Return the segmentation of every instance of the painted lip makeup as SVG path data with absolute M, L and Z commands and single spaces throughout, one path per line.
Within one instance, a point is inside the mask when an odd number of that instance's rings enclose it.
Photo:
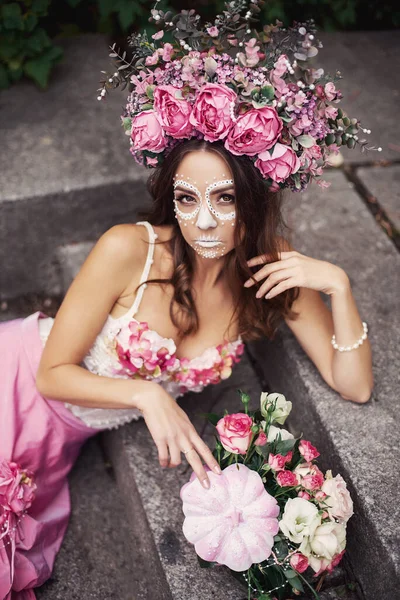
M 223 244 L 222 243 L 222 242 L 215 240 L 196 240 L 196 243 L 199 245 L 206 247 L 212 247 Z

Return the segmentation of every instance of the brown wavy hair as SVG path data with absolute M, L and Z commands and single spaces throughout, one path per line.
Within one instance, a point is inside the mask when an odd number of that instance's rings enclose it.
M 138 211 L 139 217 L 155 226 L 167 225 L 172 227 L 172 235 L 168 240 L 156 242 L 166 244 L 173 259 L 173 272 L 170 279 L 151 279 L 139 285 L 136 290 L 145 283 L 172 284 L 174 292 L 170 307 L 170 318 L 182 336 L 196 332 L 199 327 L 198 315 L 192 293 L 192 282 L 194 271 L 194 251 L 181 234 L 180 227 L 174 213 L 173 194 L 173 177 L 185 155 L 193 151 L 215 152 L 227 162 L 234 178 L 237 217 L 234 232 L 234 248 L 222 258 L 222 266 L 218 279 L 225 277 L 235 302 L 234 312 L 231 319 L 237 320 L 239 332 L 245 342 L 266 337 L 273 339 L 284 316 L 295 319 L 299 314 L 290 308 L 300 292 L 298 287 L 288 289 L 269 300 L 255 298 L 255 293 L 265 279 L 250 288 L 243 287 L 243 283 L 261 267 L 247 267 L 247 260 L 258 255 L 269 254 L 271 262 L 279 260 L 278 251 L 284 249 L 281 242 L 289 238 L 281 234 L 289 229 L 282 216 L 282 192 L 270 193 L 261 174 L 248 157 L 232 155 L 221 142 L 210 143 L 204 140 L 190 139 L 178 144 L 170 151 L 166 160 L 154 169 L 147 181 L 147 189 L 153 201 L 150 209 Z

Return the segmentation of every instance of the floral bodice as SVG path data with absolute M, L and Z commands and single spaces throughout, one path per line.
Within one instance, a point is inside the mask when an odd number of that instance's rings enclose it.
M 189 391 L 199 392 L 207 385 L 217 383 L 231 375 L 233 365 L 239 361 L 244 349 L 244 345 L 240 336 L 235 341 L 225 341 L 217 346 L 209 347 L 197 357 L 190 359 L 176 357 L 176 344 L 172 338 L 165 338 L 150 328 L 147 322 L 135 319 L 133 315 L 137 312 L 146 284 L 139 288 L 132 308 L 118 319 L 108 315 L 103 327 L 81 365 L 96 374 L 109 377 L 153 380 L 160 384 L 175 399 Z M 106 409 L 82 407 L 65 403 L 68 408 L 89 426 L 100 429 L 113 428 L 137 418 L 142 414 L 136 409 Z M 149 250 L 140 283 L 148 279 L 150 268 L 153 261 L 154 241 L 157 237 L 151 225 L 146 220 L 136 223 L 146 225 L 150 239 Z M 44 345 L 50 332 L 54 319 L 49 317 L 45 319 L 39 319 L 39 328 L 41 337 Z

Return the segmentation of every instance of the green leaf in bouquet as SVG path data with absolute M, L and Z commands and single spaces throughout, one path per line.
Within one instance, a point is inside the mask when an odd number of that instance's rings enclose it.
M 222 457 L 222 460 L 224 460 L 229 457 L 230 457 L 232 453 L 230 451 L 226 450 L 225 451 Z
M 275 448 L 275 452 L 284 456 L 290 451 L 292 450 L 296 442 L 296 439 L 290 439 L 286 440 L 280 440 L 276 443 Z
M 261 95 L 269 100 L 273 100 L 275 91 L 273 87 L 271 86 L 266 85 L 261 87 Z
M 208 420 L 212 425 L 216 426 L 221 417 L 218 415 L 214 413 L 200 413 L 198 416 L 208 419 Z

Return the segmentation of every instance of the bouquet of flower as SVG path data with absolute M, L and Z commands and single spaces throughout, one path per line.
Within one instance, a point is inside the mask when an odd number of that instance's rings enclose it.
M 260 600 L 285 599 L 309 590 L 316 599 L 324 577 L 336 567 L 344 554 L 346 543 L 346 523 L 353 513 L 353 504 L 345 483 L 340 475 L 333 477 L 330 470 L 324 475 L 315 463 L 319 453 L 309 441 L 295 437 L 282 426 L 291 410 L 291 403 L 280 393 L 262 393 L 259 410 L 249 411 L 249 396 L 238 389 L 245 411 L 220 417 L 214 413 L 205 415 L 217 429 L 216 446 L 213 453 L 221 468 L 223 475 L 218 475 L 207 469 L 211 487 L 205 490 L 193 472 L 189 482 L 182 486 L 180 493 L 184 512 L 183 532 L 188 541 L 193 543 L 201 566 L 226 565 L 236 577 L 247 585 L 248 597 Z
M 27 510 L 31 505 L 34 498 L 37 487 L 33 480 L 33 473 L 25 468 L 25 470 L 17 463 L 3 459 L 0 462 L 0 549 L 12 544 L 14 544 L 19 523 L 25 515 Z
M 338 152 L 341 145 L 353 148 L 358 144 L 363 152 L 368 140 L 358 138 L 360 123 L 358 119 L 348 117 L 342 109 L 335 106 L 343 96 L 334 83 L 341 78 L 339 71 L 333 76 L 310 66 L 309 62 L 323 45 L 316 39 L 316 28 L 312 20 L 284 29 L 278 20 L 275 25 L 265 25 L 259 31 L 255 27 L 263 0 L 253 0 L 249 4 L 243 0 L 234 0 L 225 4 L 225 10 L 212 21 L 202 24 L 194 9 L 174 14 L 154 8 L 149 19 L 161 28 L 149 38 L 146 31 L 129 35 L 128 44 L 132 52 L 131 60 L 126 60 L 126 50 L 121 54 L 113 44 L 110 55 L 118 66 L 114 74 L 106 74 L 97 98 L 101 101 L 109 90 L 129 86 L 130 91 L 121 120 L 126 134 L 130 139 L 130 152 L 138 163 L 151 168 L 163 162 L 171 149 L 183 139 L 198 138 L 213 142 L 223 140 L 225 147 L 234 155 L 247 155 L 261 173 L 271 191 L 287 188 L 303 192 L 312 178 L 323 187 L 328 187 L 328 183 L 320 179 L 329 156 Z M 371 133 L 368 129 L 362 128 L 363 133 Z M 382 150 L 371 146 L 367 150 Z M 162 41 L 165 35 L 170 41 Z

